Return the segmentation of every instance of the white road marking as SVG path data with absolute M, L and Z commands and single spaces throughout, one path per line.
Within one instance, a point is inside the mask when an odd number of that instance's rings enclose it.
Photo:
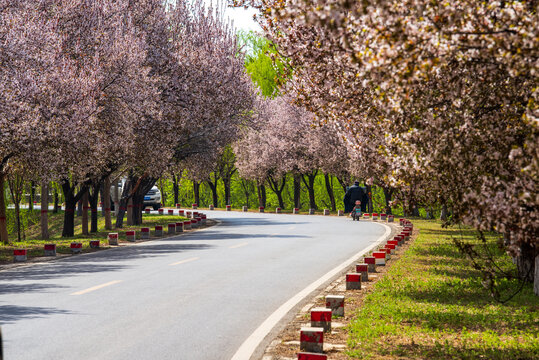
M 302 300 L 319 287 L 344 270 L 357 260 L 360 257 L 367 253 L 388 237 L 391 232 L 391 227 L 381 223 L 386 229 L 385 233 L 380 237 L 376 243 L 357 253 L 336 267 L 326 274 L 309 285 L 282 305 L 265 320 L 243 343 L 231 359 L 232 360 L 243 360 L 250 359 L 253 354 L 261 342 L 287 313 Z
M 99 285 L 83 290 L 70 294 L 71 295 L 81 295 L 106 287 L 122 282 L 121 280 L 116 280 L 103 284 Z
M 194 261 L 200 259 L 199 257 L 192 257 L 194 258 L 190 258 L 183 260 L 170 264 L 168 265 L 173 266 L 178 265 Z
M 295 226 L 292 226 L 287 229 L 292 230 L 296 228 Z
M 244 242 L 244 243 L 237 244 L 229 247 L 231 249 L 233 249 L 245 246 L 249 244 L 248 242 Z

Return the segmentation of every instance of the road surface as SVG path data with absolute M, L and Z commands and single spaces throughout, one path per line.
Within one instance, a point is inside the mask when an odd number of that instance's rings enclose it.
M 300 215 L 206 211 L 209 217 L 220 221 L 219 225 L 204 230 L 178 236 L 90 254 L 78 255 L 41 264 L 19 267 L 0 271 L 0 323 L 2 329 L 5 360 L 73 359 L 160 359 L 213 360 L 230 359 L 241 345 L 265 319 L 290 298 L 359 251 L 372 245 L 387 231 L 385 226 L 371 222 L 353 222 L 350 218 Z

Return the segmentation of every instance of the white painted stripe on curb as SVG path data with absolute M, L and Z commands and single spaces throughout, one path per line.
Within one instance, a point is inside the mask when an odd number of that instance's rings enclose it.
M 391 229 L 388 225 L 380 224 L 386 228 L 384 234 L 373 244 L 367 248 L 357 253 L 327 273 L 322 277 L 312 283 L 282 305 L 263 322 L 243 343 L 230 360 L 245 360 L 250 359 L 252 355 L 262 341 L 286 314 L 303 299 L 333 277 L 341 272 L 353 263 L 360 257 L 374 248 L 381 242 L 391 233 Z
M 178 265 L 194 261 L 200 259 L 199 257 L 192 257 L 194 258 L 190 258 L 183 260 L 170 264 L 168 265 L 173 266 Z
M 103 284 L 99 285 L 83 290 L 70 294 L 71 295 L 80 295 L 88 293 L 106 287 L 122 282 L 121 280 L 116 280 Z
M 244 243 L 237 244 L 229 247 L 231 249 L 233 249 L 245 246 L 249 244 L 248 242 L 244 242 Z

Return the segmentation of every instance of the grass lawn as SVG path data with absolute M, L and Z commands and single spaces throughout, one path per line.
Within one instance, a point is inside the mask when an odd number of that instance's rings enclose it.
M 525 286 L 523 291 L 505 303 L 495 301 L 481 283 L 481 276 L 458 250 L 449 237 L 454 236 L 466 241 L 476 241 L 473 230 L 444 229 L 436 221 L 414 220 L 414 226 L 420 229 L 419 236 L 401 258 L 390 267 L 386 276 L 375 285 L 375 290 L 367 296 L 363 305 L 349 328 L 348 355 L 354 359 L 539 359 L 539 298 L 533 294 L 532 285 Z M 492 250 L 503 267 L 507 268 L 512 266 L 510 258 L 495 246 L 495 239 L 491 238 Z M 517 288 L 518 280 L 500 282 L 501 289 Z
M 71 254 L 70 243 L 74 241 L 82 242 L 83 246 L 83 252 L 98 251 L 89 247 L 89 240 L 101 240 L 101 249 L 109 247 L 107 241 L 107 236 L 109 232 L 119 232 L 119 241 L 125 241 L 125 231 L 130 230 L 135 230 L 140 231 L 140 227 L 150 227 L 152 234 L 154 225 L 163 225 L 164 233 L 166 233 L 168 223 L 176 222 L 187 220 L 187 218 L 173 215 L 143 214 L 143 226 L 130 226 L 126 225 L 126 218 L 124 218 L 124 228 L 109 231 L 105 229 L 105 219 L 101 215 L 98 219 L 98 232 L 86 236 L 81 234 L 82 230 L 82 217 L 78 216 L 75 217 L 75 236 L 71 238 L 61 238 L 63 223 L 64 211 L 54 214 L 49 211 L 49 224 L 50 240 L 40 240 L 41 233 L 39 221 L 39 210 L 35 210 L 32 214 L 28 215 L 30 225 L 25 231 L 26 240 L 18 242 L 16 233 L 10 233 L 9 237 L 12 244 L 6 245 L 0 243 L 0 263 L 13 263 L 13 249 L 20 248 L 24 248 L 28 249 L 28 258 L 39 256 L 43 256 L 43 245 L 47 243 L 55 243 L 59 254 Z M 114 225 L 115 219 L 112 220 Z

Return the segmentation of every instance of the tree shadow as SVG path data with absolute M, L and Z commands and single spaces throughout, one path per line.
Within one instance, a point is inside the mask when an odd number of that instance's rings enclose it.
M 0 295 L 10 294 L 14 294 L 32 292 L 47 292 L 47 290 L 67 288 L 69 287 L 64 286 L 49 284 L 32 283 L 28 284 L 20 284 L 2 283 L 0 287 Z
M 60 314 L 71 314 L 71 312 L 69 311 L 46 307 L 30 307 L 11 305 L 0 305 L 0 322 L 4 324 L 13 323 L 19 320 L 24 319 L 40 318 L 51 315 Z
M 213 247 L 212 245 L 202 244 L 173 244 L 161 243 L 161 244 L 138 246 L 123 247 L 105 251 L 95 252 L 87 255 L 81 256 L 76 255 L 46 264 L 8 270 L 0 272 L 0 280 L 10 281 L 19 280 L 31 281 L 63 278 L 75 276 L 87 273 L 112 272 L 134 267 L 130 265 L 124 265 L 104 264 L 99 262 L 110 262 L 149 258 L 188 251 L 209 249 Z M 3 287 L 6 283 L 2 283 L 0 286 Z

